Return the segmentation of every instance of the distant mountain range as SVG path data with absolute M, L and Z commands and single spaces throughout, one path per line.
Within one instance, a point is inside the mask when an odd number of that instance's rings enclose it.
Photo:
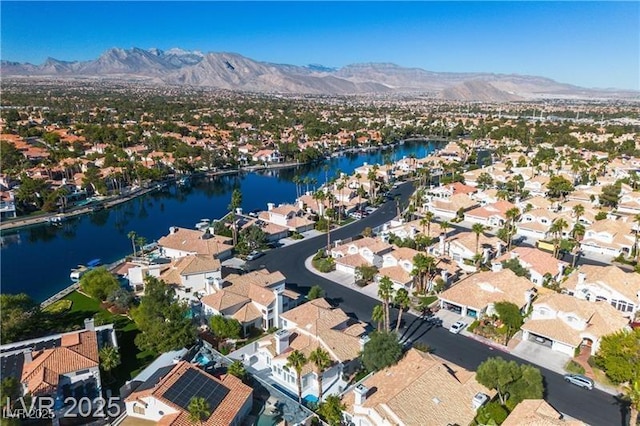
M 234 53 L 206 53 L 176 49 L 167 50 L 134 48 L 130 49 L 111 48 L 94 60 L 79 62 L 70 62 L 49 58 L 41 65 L 4 61 L 0 61 L 0 74 L 3 78 L 11 76 L 50 76 L 58 78 L 102 78 L 144 81 L 156 84 L 183 85 L 270 93 L 330 94 L 402 93 L 422 93 L 442 99 L 476 101 L 503 101 L 530 100 L 544 98 L 640 98 L 640 92 L 635 91 L 608 89 L 587 89 L 541 77 L 510 74 L 430 72 L 419 68 L 405 68 L 391 63 L 369 63 L 349 65 L 338 69 L 317 65 L 299 66 L 256 61 Z

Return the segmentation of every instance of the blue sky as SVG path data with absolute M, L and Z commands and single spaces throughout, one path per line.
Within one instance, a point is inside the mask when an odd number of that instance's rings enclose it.
M 298 65 L 315 64 L 338 67 L 357 62 L 392 62 L 402 66 L 423 68 L 431 71 L 512 73 L 545 76 L 559 81 L 587 87 L 640 89 L 640 2 L 255 2 L 29 2 L 10 2 L 2 0 L 1 5 L 1 59 L 39 64 L 49 56 L 64 60 L 84 60 L 96 58 L 105 50 L 112 47 L 170 48 L 178 47 L 206 52 L 219 51 L 236 52 L 257 60 Z

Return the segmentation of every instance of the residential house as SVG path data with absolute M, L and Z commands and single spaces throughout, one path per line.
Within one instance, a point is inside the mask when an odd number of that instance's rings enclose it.
M 259 228 L 264 232 L 266 241 L 276 241 L 289 236 L 290 232 L 288 227 L 269 222 L 256 218 L 241 216 L 237 216 L 237 225 L 240 230 L 244 230 L 254 225 Z
M 548 403 L 542 399 L 528 399 L 520 402 L 516 406 L 509 414 L 501 426 L 587 426 L 583 422 L 578 420 L 565 418 L 560 412 L 556 410 Z
M 535 294 L 532 283 L 525 278 L 516 276 L 511 270 L 505 269 L 498 272 L 480 272 L 466 277 L 439 295 L 440 307 L 462 315 L 478 319 L 485 315 L 491 315 L 495 313 L 494 304 L 498 302 L 511 302 L 522 308 L 530 304 Z
M 546 187 L 550 180 L 549 176 L 539 175 L 525 181 L 524 184 L 523 190 L 529 191 L 530 195 L 535 196 L 539 196 L 543 197 L 546 196 L 547 188 Z
M 475 259 L 476 254 L 481 255 L 483 263 L 489 263 L 491 259 L 502 254 L 505 245 L 499 238 L 483 233 L 478 236 L 472 232 L 460 232 L 443 240 L 444 235 L 441 235 L 438 243 L 429 248 L 429 252 L 435 256 L 448 255 L 464 269 L 467 266 L 476 264 Z
M 635 191 L 622 194 L 618 202 L 617 211 L 621 213 L 626 213 L 631 215 L 635 215 L 640 214 L 640 192 Z
M 304 211 L 301 206 L 297 206 L 290 204 L 282 204 L 277 207 L 272 203 L 268 203 L 268 210 L 259 214 L 259 219 L 274 224 L 285 227 L 292 232 L 305 232 L 314 228 L 315 222 L 307 218 Z
M 174 259 L 197 254 L 204 255 L 222 260 L 231 257 L 233 247 L 228 238 L 212 234 L 208 229 L 204 231 L 187 229 L 174 226 L 170 228 L 170 234 L 162 237 L 158 241 L 158 245 L 163 256 Z
M 201 299 L 204 316 L 221 315 L 238 320 L 242 326 L 245 334 L 249 332 L 251 328 L 258 328 L 264 330 L 274 327 L 280 327 L 279 320 L 280 314 L 298 304 L 300 297 L 298 293 L 285 288 L 285 277 L 279 272 L 270 273 L 265 268 L 242 275 L 231 274 L 225 277 L 221 282 L 214 280 L 216 287 L 212 293 Z
M 7 344 L 0 346 L 0 377 L 5 378 L 12 377 L 20 383 L 20 397 L 28 394 L 34 397 L 50 397 L 67 405 L 54 409 L 77 410 L 66 398 L 73 396 L 93 399 L 101 395 L 102 387 L 99 353 L 100 349 L 109 346 L 118 347 L 115 331 L 112 324 L 96 327 L 92 319 L 85 319 L 83 330 L 51 335 L 39 338 Z
M 596 253 L 606 255 L 613 257 L 619 256 L 620 254 L 629 255 L 635 242 L 635 238 L 632 224 L 618 220 L 605 219 L 596 222 L 586 230 L 583 240 L 580 243 L 581 250 L 588 253 Z
M 271 378 L 292 395 L 297 395 L 296 371 L 288 366 L 287 357 L 295 350 L 302 352 L 307 358 L 312 351 L 319 347 L 328 352 L 332 362 L 331 366 L 322 373 L 323 391 L 325 395 L 342 393 L 347 384 L 343 378 L 343 374 L 351 374 L 359 369 L 359 354 L 368 339 L 366 335 L 366 324 L 352 319 L 339 308 L 334 308 L 323 298 L 312 300 L 280 315 L 282 330 L 257 342 L 247 350 L 243 351 L 243 358 L 258 370 L 266 368 L 271 370 Z M 303 399 L 310 401 L 317 401 L 318 387 L 318 378 L 311 363 L 307 363 L 303 368 L 301 378 Z
M 490 228 L 502 227 L 508 220 L 506 212 L 515 207 L 515 205 L 507 201 L 502 200 L 495 203 L 475 208 L 465 212 L 464 217 L 465 221 L 472 223 L 478 223 Z
M 7 191 L 0 191 L 0 219 L 8 219 L 15 218 L 17 215 L 16 211 L 14 191 L 10 190 Z
M 552 212 L 545 208 L 538 208 L 522 213 L 520 220 L 516 224 L 516 235 L 532 238 L 538 240 L 547 238 L 549 230 L 552 224 L 559 216 L 558 214 Z
M 496 392 L 485 387 L 476 380 L 475 373 L 431 354 L 410 349 L 398 363 L 375 373 L 364 380 L 343 396 L 342 402 L 346 407 L 343 414 L 347 422 L 356 426 L 367 426 L 376 425 L 385 426 L 400 425 L 413 426 L 436 425 L 467 425 L 472 423 L 482 402 L 492 398 Z
M 455 194 L 447 199 L 429 198 L 423 207 L 425 210 L 430 211 L 440 218 L 447 219 L 451 219 L 455 218 L 469 210 L 478 206 L 478 202 L 472 199 L 466 194 Z
M 622 330 L 628 327 L 629 320 L 607 302 L 591 302 L 567 295 L 553 292 L 540 296 L 533 304 L 533 309 L 531 315 L 522 327 L 524 340 L 530 340 L 550 346 L 552 350 L 558 351 L 573 357 L 577 349 L 583 347 L 592 355 L 596 354 L 599 348 L 602 337 Z
M 382 268 L 382 256 L 392 250 L 393 246 L 381 240 L 370 237 L 367 237 L 341 244 L 331 249 L 331 255 L 335 260 L 336 266 L 336 270 L 349 273 L 355 275 L 357 267 L 364 265 L 376 266 L 378 268 Z
M 280 153 L 278 150 L 262 149 L 252 154 L 252 160 L 256 162 L 265 163 L 279 163 L 284 161 L 284 157 Z
M 564 290 L 570 295 L 593 302 L 605 301 L 627 316 L 632 317 L 640 310 L 640 274 L 633 272 L 627 272 L 616 266 L 581 265 L 578 269 L 571 274 L 562 284 Z
M 240 426 L 251 411 L 253 402 L 253 390 L 233 375 L 227 374 L 220 377 L 216 377 L 185 361 L 181 361 L 176 364 L 160 368 L 141 383 L 125 398 L 127 417 L 123 422 L 123 426 L 138 424 L 133 419 L 141 419 L 163 425 L 187 425 L 191 423 L 189 412 L 189 403 L 194 398 L 204 398 L 209 406 L 209 416 L 201 421 L 199 425 L 216 426 Z
M 378 280 L 385 276 L 390 278 L 396 289 L 403 288 L 410 290 L 412 289 L 413 279 L 412 273 L 413 267 L 413 259 L 419 251 L 406 247 L 398 248 L 394 247 L 393 250 L 382 255 L 382 265 L 378 272 Z
M 550 253 L 533 248 L 523 247 L 517 247 L 502 256 L 497 258 L 492 261 L 492 270 L 496 272 L 502 270 L 503 267 L 502 262 L 513 259 L 517 259 L 521 266 L 527 270 L 530 275 L 529 279 L 538 286 L 541 286 L 550 279 L 559 283 L 562 279 L 564 271 L 569 264 L 556 258 Z

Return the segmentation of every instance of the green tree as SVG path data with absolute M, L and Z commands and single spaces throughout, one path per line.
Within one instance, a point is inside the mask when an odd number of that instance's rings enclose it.
M 136 345 L 141 350 L 147 350 L 157 353 L 161 353 L 186 347 L 195 342 L 196 330 L 188 316 L 189 307 L 184 303 L 175 300 L 175 293 L 173 289 L 157 278 L 150 276 L 145 276 L 145 293 L 137 307 L 131 310 L 131 316 L 141 332 L 135 338 Z
M 134 301 L 134 295 L 129 291 L 124 288 L 120 287 L 107 296 L 107 301 L 114 304 L 114 306 L 120 310 L 125 311 L 131 307 Z
M 476 417 L 477 424 L 486 425 L 499 425 L 503 423 L 506 419 L 508 415 L 508 410 L 498 403 L 499 402 L 492 401 L 483 406 L 478 409 L 478 413 Z
M 211 412 L 209 404 L 204 397 L 192 397 L 189 402 L 187 410 L 189 414 L 189 422 L 196 424 L 201 423 L 207 419 L 211 416 Z
M 471 230 L 476 236 L 475 250 L 475 254 L 478 255 L 479 245 L 479 241 L 480 237 L 484 232 L 486 228 L 485 227 L 485 226 L 479 223 L 474 223 L 472 226 Z
M 574 191 L 574 187 L 572 183 L 568 180 L 562 176 L 556 175 L 557 176 L 552 176 L 547 184 L 547 195 L 552 198 L 564 198 L 570 192 Z
M 236 216 L 236 209 L 241 207 L 242 201 L 242 192 L 237 188 L 233 190 L 230 203 L 228 207 L 230 211 L 230 217 L 232 222 L 233 242 L 234 246 L 236 246 L 238 242 Z
M 525 399 L 542 399 L 544 389 L 542 377 L 539 370 L 529 365 L 520 365 L 513 361 L 506 361 L 502 358 L 498 357 L 494 357 L 486 359 L 478 368 L 476 374 L 476 380 L 481 384 L 489 388 L 497 391 L 501 404 L 505 406 L 508 398 L 510 407 L 515 407 L 515 405 Z
M 550 233 L 554 234 L 554 254 L 553 252 L 554 257 L 557 257 L 559 252 L 560 242 L 562 238 L 562 234 L 564 230 L 568 227 L 568 224 L 564 218 L 560 217 L 553 221 L 553 222 L 549 228 Z
M 323 288 L 319 285 L 315 285 L 310 288 L 310 289 L 307 295 L 307 299 L 310 300 L 319 299 L 317 298 L 322 298 L 325 296 L 325 292 Z
M 0 144 L 0 162 L 4 171 L 11 171 L 13 172 L 20 171 L 26 162 L 26 159 L 22 152 L 16 148 L 14 144 L 1 139 Z
M 505 344 L 508 343 L 515 333 L 519 330 L 523 323 L 524 319 L 519 307 L 513 303 L 504 301 L 495 303 L 494 306 L 497 315 L 507 328 L 507 333 L 505 336 Z
M 364 283 L 368 283 L 372 281 L 378 271 L 377 267 L 372 265 L 364 264 L 355 268 L 356 278 L 357 276 L 360 281 L 361 279 Z
M 99 351 L 100 367 L 111 377 L 111 372 L 114 368 L 118 367 L 121 363 L 121 357 L 118 348 L 113 346 L 105 346 Z
M 286 367 L 295 369 L 296 375 L 296 380 L 298 392 L 298 399 L 299 403 L 302 403 L 302 369 L 308 362 L 307 358 L 303 353 L 298 350 L 294 350 L 287 358 L 287 362 Z
M 21 386 L 19 381 L 13 377 L 8 376 L 3 378 L 0 387 L 0 408 L 3 408 L 7 406 L 7 402 L 9 401 L 9 406 L 15 400 L 20 397 L 20 390 Z
M 221 315 L 213 315 L 209 320 L 209 324 L 212 331 L 215 335 L 223 339 L 236 338 L 240 338 L 242 331 L 242 327 L 240 323 L 236 320 L 232 318 L 226 318 Z
M 377 331 L 381 331 L 384 323 L 385 313 L 383 305 L 375 305 L 372 311 L 372 318 L 371 316 L 372 321 L 376 322 L 377 324 Z
M 135 241 L 137 237 L 137 233 L 134 231 L 129 231 L 127 235 L 127 236 L 130 240 L 132 245 L 133 255 L 134 257 L 138 257 L 137 256 L 136 244 Z
M 380 332 L 374 331 L 370 336 L 370 340 L 365 344 L 361 356 L 362 363 L 366 370 L 371 372 L 380 370 L 386 367 L 394 364 L 400 359 L 402 352 L 402 346 L 398 341 L 397 334 L 385 331 Z
M 385 313 L 384 326 L 385 331 L 389 332 L 390 328 L 390 302 L 393 297 L 393 286 L 392 282 L 388 276 L 383 276 L 379 283 L 378 291 L 378 295 L 381 299 L 383 303 Z
M 602 187 L 601 193 L 599 197 L 599 201 L 600 205 L 607 207 L 616 208 L 618 204 L 620 198 L 621 186 L 620 184 L 614 184 L 612 185 L 606 185 Z
M 430 256 L 421 253 L 417 253 L 412 260 L 413 262 L 413 268 L 410 274 L 418 280 L 417 286 L 418 292 L 424 292 L 426 288 L 425 278 L 430 275 L 433 268 L 435 267 L 436 263 L 434 258 Z
M 323 376 L 324 372 L 332 365 L 332 360 L 328 352 L 323 349 L 323 348 L 319 346 L 309 354 L 309 361 L 313 364 L 315 372 L 318 382 L 318 401 L 322 401 L 323 393 Z
M 40 314 L 40 306 L 31 297 L 24 293 L 19 294 L 0 294 L 0 325 L 2 344 L 10 343 L 16 341 L 24 339 L 32 332 L 39 322 Z
M 640 329 L 637 328 L 632 331 L 622 331 L 609 335 L 603 337 L 597 354 L 595 358 L 596 364 L 604 370 L 608 378 L 615 383 L 620 383 L 629 382 L 640 375 Z
M 395 331 L 398 332 L 401 323 L 401 319 L 404 311 L 408 309 L 410 305 L 410 300 L 409 295 L 407 290 L 403 286 L 403 288 L 398 289 L 396 293 L 394 298 L 394 302 L 398 307 L 399 312 L 398 313 L 397 321 Z
M 517 276 L 522 277 L 530 278 L 530 271 L 522 266 L 518 258 L 513 258 L 502 262 L 503 268 L 509 269 L 517 275 Z
M 82 291 L 92 297 L 101 301 L 106 300 L 108 296 L 121 287 L 115 276 L 104 267 L 98 267 L 87 272 L 80 278 L 80 287 Z
M 320 403 L 317 410 L 317 414 L 321 416 L 323 420 L 331 426 L 340 426 L 342 423 L 343 416 L 342 412 L 346 409 L 346 405 L 344 405 L 338 395 L 328 395 L 326 400 Z
M 232 375 L 240 379 L 244 382 L 246 380 L 247 376 L 247 372 L 245 368 L 243 363 L 240 361 L 236 360 L 229 365 L 227 369 L 227 373 Z

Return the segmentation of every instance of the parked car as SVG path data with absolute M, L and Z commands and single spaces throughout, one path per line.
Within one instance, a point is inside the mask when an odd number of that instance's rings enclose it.
M 362 218 L 362 214 L 359 212 L 358 211 L 351 213 L 350 216 L 355 219 L 360 219 Z
M 449 331 L 454 334 L 458 334 L 463 330 L 466 325 L 464 322 L 460 321 L 456 321 L 455 323 L 450 326 Z
M 592 390 L 594 386 L 593 380 L 589 378 L 582 375 L 576 374 L 565 374 L 563 377 L 566 382 L 570 383 L 588 390 Z
M 253 260 L 254 260 L 264 255 L 264 253 L 260 251 L 252 251 L 247 255 L 246 259 L 250 261 Z
M 364 211 L 368 213 L 369 214 L 373 213 L 376 209 L 375 207 L 366 207 Z

